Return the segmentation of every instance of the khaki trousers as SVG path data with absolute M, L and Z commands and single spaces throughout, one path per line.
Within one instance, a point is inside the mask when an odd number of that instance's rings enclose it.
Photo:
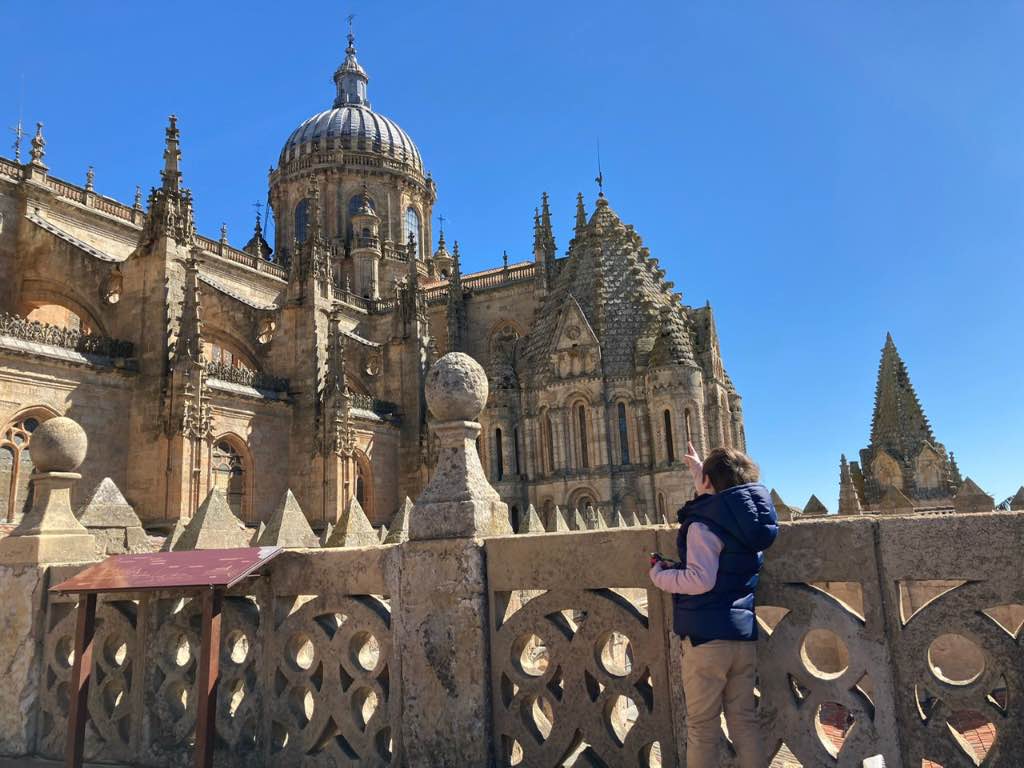
M 721 735 L 720 716 L 724 710 L 729 736 L 736 751 L 740 768 L 765 768 L 766 764 L 755 704 L 756 642 L 715 640 L 694 647 L 688 637 L 682 641 L 682 675 L 687 717 L 687 743 L 686 768 L 718 768 Z

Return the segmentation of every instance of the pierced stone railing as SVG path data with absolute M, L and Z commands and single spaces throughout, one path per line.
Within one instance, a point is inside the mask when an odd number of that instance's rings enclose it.
M 97 335 L 84 333 L 79 330 L 66 328 L 30 320 L 22 316 L 4 313 L 0 315 L 0 336 L 7 336 L 22 340 L 71 349 L 84 354 L 101 356 L 111 358 L 131 358 L 134 353 L 133 344 L 130 342 Z
M 224 600 L 215 764 L 219 766 L 292 765 L 398 765 L 401 689 L 398 654 L 394 652 L 391 602 L 394 547 L 374 550 L 344 550 L 283 554 L 264 577 L 230 593 Z M 200 649 L 200 600 L 168 594 L 112 596 L 99 602 L 95 640 L 94 679 L 88 702 L 86 760 L 174 768 L 190 766 L 197 703 L 197 659 Z M 46 613 L 39 713 L 37 754 L 56 759 L 64 755 L 75 620 L 75 597 L 52 597 Z M 79 568 L 57 567 L 53 578 L 65 578 Z
M 458 722 L 452 702 L 432 702 L 449 732 L 488 732 L 495 765 L 685 766 L 685 707 L 680 686 L 680 645 L 671 633 L 671 600 L 647 581 L 647 553 L 674 549 L 674 527 L 648 527 L 496 537 L 459 546 L 484 548 L 486 573 L 464 572 L 463 581 L 481 580 L 487 596 L 484 637 L 431 608 L 439 584 L 410 575 L 459 550 L 435 541 L 360 549 L 289 551 L 226 600 L 218 710 L 218 766 L 338 765 L 403 765 L 423 723 L 407 715 L 403 692 L 413 696 L 425 673 L 446 681 L 490 677 L 489 721 Z M 1024 721 L 1018 709 L 1024 678 L 1020 625 L 1024 592 L 1019 564 L 1024 518 L 1019 512 L 927 517 L 818 519 L 787 524 L 769 554 L 759 590 L 759 713 L 774 766 L 858 766 L 880 754 L 888 766 L 1011 768 L 1024 760 Z M 114 596 L 100 602 L 87 748 L 89 759 L 165 768 L 187 765 L 195 717 L 198 602 L 159 595 L 148 597 Z M 64 746 L 74 599 L 51 596 L 45 617 L 36 753 L 57 758 Z M 426 647 L 427 671 L 409 661 L 410 650 Z M 720 766 L 736 764 L 723 732 Z M 55 567 L 51 584 L 70 574 Z
M 768 559 L 759 590 L 759 710 L 768 747 L 778 764 L 859 766 L 867 759 L 882 754 L 888 766 L 1019 766 L 1024 760 L 1024 720 L 1014 704 L 1024 687 L 1024 654 L 1020 651 L 1024 592 L 1019 566 L 1019 542 L 1024 540 L 1024 515 L 996 513 L 974 516 L 824 520 L 787 524 Z M 645 558 L 647 551 L 674 552 L 675 530 L 662 528 L 579 534 L 537 535 L 487 540 L 494 735 L 500 765 L 556 766 L 587 757 L 587 764 L 685 766 L 685 710 L 680 689 L 679 644 L 670 637 L 671 600 L 649 586 Z M 723 734 L 721 765 L 734 764 Z
M 274 392 L 287 392 L 289 388 L 289 379 L 277 377 L 247 368 L 228 365 L 217 362 L 211 362 L 206 364 L 206 372 L 209 377 L 222 381 Z

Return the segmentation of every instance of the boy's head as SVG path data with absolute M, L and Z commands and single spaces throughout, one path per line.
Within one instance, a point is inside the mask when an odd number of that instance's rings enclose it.
M 759 478 L 759 469 L 756 463 L 744 453 L 734 448 L 717 448 L 712 450 L 703 463 L 703 472 L 706 478 L 717 493 L 738 485 L 757 482 Z

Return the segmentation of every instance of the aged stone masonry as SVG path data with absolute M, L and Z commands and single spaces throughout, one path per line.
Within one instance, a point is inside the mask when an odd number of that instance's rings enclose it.
M 215 760 L 222 766 L 685 766 L 685 720 L 677 644 L 670 635 L 671 603 L 647 581 L 647 552 L 672 550 L 674 528 L 650 524 L 608 529 L 509 534 L 506 507 L 485 477 L 473 444 L 488 394 L 486 372 L 467 355 L 450 354 L 427 372 L 426 395 L 431 431 L 439 437 L 438 468 L 415 504 L 403 506 L 394 543 L 381 543 L 355 499 L 330 537 L 338 546 L 321 548 L 294 496 L 286 492 L 256 541 L 290 548 L 263 575 L 226 598 Z M 854 516 L 789 521 L 769 556 L 759 593 L 759 711 L 777 766 L 861 766 L 880 755 L 888 766 L 1018 766 L 1024 753 L 1024 721 L 1018 711 L 1024 675 L 1021 635 L 1024 593 L 1017 563 L 1024 519 L 1017 511 L 972 514 Z M 0 541 L 4 684 L 0 689 L 0 755 L 61 757 L 66 726 L 75 608 L 73 599 L 49 596 L 45 588 L 131 541 L 139 522 L 112 482 L 103 483 L 78 520 L 70 514 L 69 493 L 87 456 L 87 435 L 74 421 L 58 416 L 34 431 L 33 507 L 20 525 Z M 86 757 L 97 762 L 158 768 L 190 765 L 194 723 L 199 601 L 172 595 L 111 595 L 99 605 Z M 165 540 L 168 548 L 244 546 L 253 535 L 231 511 L 222 492 L 214 488 L 190 522 Z M 732 766 L 730 747 L 722 734 L 722 766 Z
M 195 230 L 193 197 L 181 174 L 182 134 L 173 115 L 167 127 L 157 186 L 127 205 L 101 194 L 103 173 L 90 170 L 82 187 L 49 174 L 43 125 L 38 125 L 27 163 L 0 159 L 0 428 L 17 428 L 21 443 L 0 441 L 0 520 L 17 523 L 26 508 L 27 473 L 11 467 L 29 457 L 30 427 L 54 415 L 70 415 L 83 425 L 93 444 L 74 503 L 109 475 L 148 528 L 167 528 L 194 515 L 211 488 L 222 489 L 233 512 L 254 527 L 267 520 L 280 496 L 290 488 L 317 532 L 336 524 L 354 497 L 375 527 L 390 526 L 404 498 L 420 494 L 437 460 L 438 445 L 425 428 L 424 377 L 430 364 L 447 351 L 465 351 L 485 366 L 491 387 L 477 444 L 485 474 L 509 508 L 517 529 L 532 503 L 546 528 L 557 527 L 556 505 L 593 521 L 599 510 L 645 521 L 668 517 L 692 490 L 681 460 L 689 439 L 705 452 L 718 445 L 745 446 L 741 399 L 725 371 L 711 306 L 688 307 L 633 228 L 622 221 L 601 193 L 588 212 L 582 195 L 560 215 L 574 219 L 573 238 L 563 252 L 555 245 L 552 207 L 545 194 L 533 218 L 533 258 L 465 275 L 458 243 L 433 230 L 437 186 L 412 139 L 396 123 L 370 107 L 368 81 L 350 33 L 329 108 L 306 120 L 288 137 L 268 178 L 268 201 L 275 221 L 273 245 L 266 240 L 260 215 L 244 248 L 232 247 L 226 230 L 207 238 Z

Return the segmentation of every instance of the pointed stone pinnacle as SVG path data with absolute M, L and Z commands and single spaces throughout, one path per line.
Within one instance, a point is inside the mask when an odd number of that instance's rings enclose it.
M 964 482 L 953 498 L 954 508 L 957 513 L 988 512 L 993 510 L 995 506 L 994 498 L 981 489 L 969 476 Z
M 251 534 L 232 511 L 222 490 L 214 488 L 209 493 L 174 545 L 174 551 L 248 547 L 251 539 Z
M 1024 486 L 1021 486 L 1016 493 L 1010 500 L 1010 509 L 1013 511 L 1024 511 Z
M 413 503 L 408 496 L 407 496 L 392 520 L 390 529 L 383 543 L 388 544 L 400 544 L 408 541 L 409 518 L 413 508 Z
M 288 488 L 283 495 L 279 503 L 267 522 L 265 530 L 258 540 L 259 546 L 278 546 L 288 548 L 308 548 L 320 546 L 320 542 L 310 526 L 308 521 L 292 491 Z
M 803 509 L 802 514 L 806 516 L 823 516 L 829 514 L 827 509 L 817 496 L 812 494 L 812 495 Z
M 533 504 L 530 504 L 523 520 L 521 521 L 518 533 L 522 534 L 527 533 L 542 533 L 546 532 Z
M 564 512 L 556 505 L 552 513 L 552 519 L 551 523 L 553 532 L 567 532 L 571 530 L 570 524 Z
M 346 507 L 326 544 L 327 547 L 363 547 L 374 546 L 379 543 L 379 535 L 370 523 L 357 499 L 353 496 Z
M 574 507 L 572 512 L 571 529 L 578 531 L 583 531 L 588 530 L 589 527 L 588 522 L 578 508 L 579 507 Z
M 129 527 L 141 527 L 141 522 L 134 510 L 124 497 L 112 479 L 107 476 L 99 483 L 89 500 L 78 512 L 78 519 L 86 528 Z

